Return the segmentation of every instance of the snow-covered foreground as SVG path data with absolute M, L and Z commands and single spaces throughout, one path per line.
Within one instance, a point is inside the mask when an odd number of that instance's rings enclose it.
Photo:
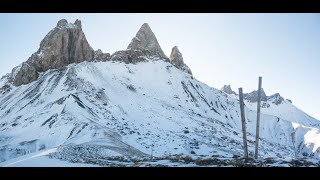
M 0 93 L 0 162 L 6 161 L 5 166 L 59 166 L 73 166 L 69 162 L 94 164 L 98 161 L 113 160 L 125 162 L 131 162 L 152 157 L 161 159 L 165 164 L 165 157 L 189 156 L 193 159 L 214 157 L 229 158 L 243 155 L 239 102 L 237 98 L 202 83 L 168 63 L 160 60 L 156 61 L 149 60 L 135 64 L 128 64 L 117 62 L 85 62 L 78 64 L 71 64 L 66 67 L 55 70 L 50 70 L 41 74 L 37 81 L 17 87 L 10 85 L 10 90 Z M 262 109 L 260 137 L 260 158 L 294 159 L 305 156 L 311 159 L 319 159 L 320 155 L 319 133 L 320 121 L 306 115 L 292 104 L 285 101 L 281 104 Z M 246 112 L 249 152 L 252 157 L 254 150 L 256 112 L 253 104 L 246 102 L 245 112 Z M 27 156 L 23 156 L 30 153 L 39 152 L 48 153 L 50 149 L 58 147 L 57 151 L 52 153 L 51 157 L 38 154 Z M 22 156 L 24 158 L 10 163 L 10 159 Z M 5 76 L 0 82 L 0 86 L 5 85 L 7 80 Z M 72 164 L 79 167 L 85 164 Z
M 44 150 L 34 153 L 32 153 L 0 163 L 0 167 L 203 167 L 201 166 L 210 167 L 277 167 L 320 167 L 320 161 L 313 159 L 308 159 L 306 158 L 297 160 L 279 159 L 268 158 L 264 159 L 255 160 L 251 159 L 245 160 L 239 157 L 228 158 L 218 157 L 203 158 L 199 157 L 197 159 L 193 159 L 189 156 L 177 156 L 145 159 L 143 160 L 124 161 L 120 159 L 114 160 L 116 159 L 111 160 L 106 157 L 103 160 L 95 158 L 90 162 L 80 163 L 73 159 L 70 161 L 65 161 L 55 158 L 51 155 L 56 152 L 56 148 Z
M 52 149 L 44 150 L 34 153 L 33 153 L 9 160 L 2 163 L 0 163 L 0 167 L 100 167 L 98 166 L 93 164 L 77 163 L 72 163 L 65 161 L 64 161 L 57 159 L 49 158 L 48 155 L 49 154 L 56 151 L 56 148 Z

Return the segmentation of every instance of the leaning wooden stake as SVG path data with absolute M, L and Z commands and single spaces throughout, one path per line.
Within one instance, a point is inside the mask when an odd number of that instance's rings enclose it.
M 261 96 L 261 91 L 262 81 L 262 77 L 259 77 L 258 95 L 257 111 L 257 117 L 256 132 L 256 137 L 255 152 L 255 159 L 258 159 L 258 154 L 259 138 L 259 134 L 260 118 L 260 112 Z
M 244 156 L 247 160 L 248 156 L 247 142 L 246 133 L 246 127 L 245 116 L 244 109 L 243 94 L 242 88 L 239 88 L 239 92 L 240 106 L 241 115 L 242 127 L 243 136 L 244 152 Z

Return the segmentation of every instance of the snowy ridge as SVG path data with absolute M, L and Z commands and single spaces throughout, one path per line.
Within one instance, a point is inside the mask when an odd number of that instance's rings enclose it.
M 238 99 L 198 81 L 190 75 L 178 69 L 168 62 L 150 60 L 134 64 L 128 64 L 110 61 L 104 62 L 84 62 L 77 64 L 71 64 L 62 68 L 41 73 L 38 80 L 28 84 L 16 87 L 0 96 L 0 161 L 6 161 L 24 155 L 46 149 L 58 148 L 51 157 L 71 161 L 76 158 L 78 162 L 88 162 L 93 154 L 97 157 L 121 156 L 125 159 L 137 158 L 188 155 L 194 158 L 202 156 L 209 157 L 216 155 L 226 157 L 243 156 L 242 143 L 241 125 Z M 319 122 L 312 120 L 296 107 L 289 103 L 285 103 L 280 105 L 262 109 L 260 137 L 260 157 L 292 158 L 306 156 L 313 158 L 320 158 L 319 137 Z M 253 103 L 246 102 L 246 111 L 249 153 L 252 155 L 254 151 L 256 108 Z M 76 149 L 87 155 L 77 156 Z M 0 85 L 6 80 L 2 79 Z
M 266 102 L 262 102 L 262 105 L 261 112 L 265 114 L 273 115 L 285 120 L 303 125 L 305 126 L 314 127 L 320 128 L 320 121 L 308 115 L 289 102 L 288 100 L 284 100 L 281 104 L 275 105 L 277 104 L 272 103 L 274 99 L 268 99 L 268 101 Z M 257 103 L 251 103 L 247 101 L 246 105 L 252 110 L 256 110 Z M 264 103 L 269 105 L 267 107 L 263 107 Z

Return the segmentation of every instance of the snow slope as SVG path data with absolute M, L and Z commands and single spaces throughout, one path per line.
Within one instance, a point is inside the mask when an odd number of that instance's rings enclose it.
M 56 148 L 52 148 L 54 149 L 43 150 L 39 152 L 32 153 L 9 160 L 2 163 L 0 163 L 0 167 L 99 167 L 99 166 L 91 164 L 79 163 L 72 163 L 64 161 L 57 159 L 49 158 L 48 155 L 56 151 Z
M 285 120 L 307 126 L 315 127 L 320 128 L 320 121 L 310 116 L 292 104 L 287 100 L 284 100 L 281 104 L 275 105 L 277 104 L 272 103 L 273 99 L 270 99 L 266 102 L 262 102 L 269 105 L 269 107 L 263 107 L 262 105 L 261 111 L 262 113 L 267 114 L 273 115 Z M 257 106 L 257 104 L 255 103 L 251 103 L 247 101 L 247 107 L 253 110 L 256 110 Z
M 70 161 L 86 162 L 94 158 L 104 157 L 129 159 L 150 157 L 151 156 L 162 157 L 170 155 L 189 155 L 193 157 L 218 155 L 228 157 L 235 155 L 243 156 L 242 139 L 239 105 L 238 99 L 198 81 L 188 74 L 161 60 L 150 60 L 134 64 L 128 64 L 110 61 L 106 62 L 83 62 L 79 64 L 71 64 L 66 67 L 41 73 L 37 81 L 17 87 L 11 86 L 10 90 L 0 94 L 0 162 L 28 154 L 57 147 L 53 157 Z M 290 104 L 282 106 L 262 110 L 261 118 L 260 143 L 260 157 L 296 158 L 303 155 L 315 158 L 320 158 L 319 137 L 319 125 L 318 121 L 309 122 L 308 116 L 302 116 L 301 111 Z M 248 146 L 251 156 L 254 150 L 256 112 L 253 104 L 246 103 L 245 107 L 247 123 Z M 6 77 L 0 81 L 1 86 L 6 84 Z

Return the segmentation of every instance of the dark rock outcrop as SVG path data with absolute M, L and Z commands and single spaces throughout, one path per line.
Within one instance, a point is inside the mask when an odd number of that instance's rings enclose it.
M 279 95 L 281 94 L 278 93 L 276 93 L 270 96 L 267 97 L 268 101 L 270 101 L 276 105 L 277 105 L 281 104 L 284 100 L 284 98 Z
M 249 93 L 245 93 L 244 95 L 244 99 L 248 100 L 250 102 L 257 102 L 258 100 L 258 90 L 254 90 L 253 92 Z M 267 101 L 267 97 L 262 87 L 261 89 L 261 101 Z
M 16 74 L 14 75 L 16 76 L 12 76 L 10 80 L 14 82 L 12 83 L 16 86 L 19 86 L 23 84 L 27 84 L 34 81 L 38 78 L 38 73 L 34 65 L 33 64 L 29 64 L 28 61 L 27 62 L 23 62 L 18 68 L 13 69 L 12 74 L 12 75 Z M 32 55 L 31 58 L 33 57 Z M 30 58 L 29 59 L 30 61 Z
M 262 107 L 265 108 L 271 107 L 270 106 L 270 102 L 276 105 L 277 105 L 281 104 L 284 100 L 284 98 L 279 95 L 281 94 L 277 93 L 276 93 L 270 96 L 266 96 L 265 92 L 264 91 L 262 87 L 261 97 L 261 101 L 266 101 L 262 103 Z M 254 92 L 244 94 L 244 99 L 248 100 L 250 102 L 257 102 L 258 98 L 258 92 L 257 90 L 253 91 Z M 288 100 L 290 103 L 292 102 Z
M 179 69 L 188 73 L 191 75 L 192 75 L 192 73 L 189 67 L 184 63 L 182 55 L 177 46 L 174 46 L 172 49 L 172 51 L 169 58 L 170 59 L 170 63 L 172 64 Z
M 110 54 L 111 53 L 103 53 L 101 49 L 98 49 L 98 50 L 94 52 L 94 57 L 95 61 L 103 61 L 101 62 L 109 61 L 111 57 Z
M 5 84 L 4 86 L 0 87 L 0 95 L 3 95 L 7 93 L 12 89 L 9 84 Z
M 139 62 L 146 61 L 146 57 L 149 57 L 149 53 L 148 51 L 134 50 L 121 50 L 123 51 L 118 51 L 112 54 L 110 60 L 113 61 L 119 61 L 124 62 L 128 64 L 128 63 L 132 63 L 134 64 Z
M 269 108 L 270 106 L 271 105 L 266 102 L 262 102 L 261 107 L 264 108 Z
M 221 92 L 222 91 L 228 94 L 232 94 L 237 95 L 237 93 L 236 93 L 231 89 L 231 85 L 225 85 L 221 88 Z
M 270 102 L 276 105 L 277 105 L 281 104 L 284 100 L 284 98 L 279 95 L 281 94 L 277 93 L 276 93 L 270 96 L 267 96 L 262 87 L 261 98 L 262 103 L 261 106 L 263 108 L 269 108 L 270 106 Z M 254 92 L 246 93 L 244 95 L 244 99 L 250 101 L 248 102 L 253 102 L 253 103 L 258 101 L 258 91 L 256 90 L 252 91 Z M 239 95 L 236 93 L 232 90 L 230 85 L 225 85 L 221 88 L 221 92 L 222 91 L 228 94 L 232 94 Z M 291 103 L 292 103 L 292 101 L 288 99 L 286 100 Z
M 56 27 L 47 34 L 45 38 L 41 41 L 39 50 L 30 57 L 27 61 L 23 63 L 12 71 L 11 79 L 12 83 L 16 86 L 29 83 L 36 80 L 40 72 L 44 72 L 50 69 L 56 69 L 67 65 L 73 63 L 79 63 L 85 61 L 92 61 L 94 57 L 94 52 L 92 48 L 87 41 L 84 32 L 82 31 L 81 22 L 80 20 L 76 20 L 74 24 L 73 23 L 69 23 L 64 18 L 58 22 Z

